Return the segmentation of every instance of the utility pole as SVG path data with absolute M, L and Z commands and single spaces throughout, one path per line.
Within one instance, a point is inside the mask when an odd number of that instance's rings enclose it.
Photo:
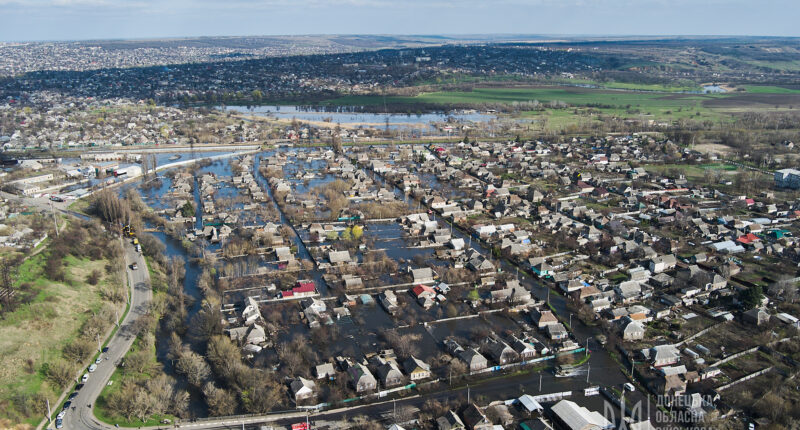
M 569 318 L 569 325 L 571 329 L 572 321 L 572 313 L 570 313 Z
M 539 392 L 541 392 L 542 388 L 542 374 L 540 371 L 539 376 Z
M 56 217 L 54 210 L 53 203 L 51 199 L 50 202 L 50 206 L 53 219 L 56 233 L 57 237 L 59 236 L 59 230 Z
M 46 398 L 47 410 L 47 414 L 48 422 L 51 422 L 52 419 L 51 418 L 52 415 L 50 403 L 48 398 L 47 400 Z
M 587 385 L 589 383 L 590 367 L 591 367 L 589 363 L 587 370 L 587 374 L 586 381 Z
M 585 353 L 585 357 L 588 356 L 589 348 L 589 339 L 587 336 L 586 342 Z

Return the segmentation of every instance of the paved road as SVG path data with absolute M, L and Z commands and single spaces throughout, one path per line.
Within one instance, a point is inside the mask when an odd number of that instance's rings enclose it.
M 136 252 L 131 244 L 126 240 L 124 245 L 128 279 L 133 288 L 131 306 L 130 310 L 121 324 L 120 328 L 111 339 L 107 345 L 109 349 L 108 353 L 101 355 L 102 361 L 97 367 L 96 371 L 90 374 L 89 378 L 72 402 L 73 408 L 68 409 L 63 421 L 64 429 L 113 429 L 113 427 L 98 421 L 93 415 L 93 407 L 99 395 L 112 375 L 116 366 L 130 348 L 135 338 L 133 327 L 138 318 L 146 314 L 150 302 L 152 298 L 149 275 L 143 256 Z M 138 270 L 129 269 L 132 263 L 138 264 Z M 55 428 L 54 421 L 48 428 Z
M 521 396 L 526 393 L 534 396 L 568 390 L 573 392 L 573 399 L 593 410 L 603 413 L 603 404 L 605 400 L 602 396 L 583 398 L 582 391 L 587 385 L 583 378 L 555 378 L 550 371 L 542 372 L 541 392 L 539 388 L 540 374 L 533 372 L 522 376 L 476 381 L 469 389 L 470 398 L 475 401 L 480 395 L 492 400 L 498 400 Z M 383 421 L 387 426 L 392 423 L 391 419 L 394 408 L 406 406 L 419 410 L 427 400 L 434 399 L 444 403 L 454 399 L 466 400 L 468 390 L 462 382 L 461 387 L 449 389 L 445 384 L 440 391 L 398 399 L 394 402 L 390 400 L 310 414 L 309 419 L 313 428 L 325 424 L 335 428 L 347 428 L 347 420 L 357 416 L 366 416 L 374 420 Z M 294 423 L 305 422 L 306 412 L 296 412 L 257 417 L 227 418 L 193 422 L 180 422 L 180 428 L 196 430 L 205 429 L 258 429 L 262 426 L 287 429 Z M 629 393 L 629 400 L 634 402 L 641 401 L 647 403 L 648 399 L 640 393 Z M 649 410 L 651 418 L 655 419 L 656 409 L 652 402 Z M 644 405 L 642 411 L 646 414 L 648 410 Z

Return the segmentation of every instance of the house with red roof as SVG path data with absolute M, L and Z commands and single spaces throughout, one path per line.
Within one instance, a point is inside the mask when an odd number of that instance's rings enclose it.
M 421 284 L 419 284 L 412 288 L 412 292 L 417 299 L 424 298 L 435 298 L 436 294 L 435 290 L 431 287 Z
M 748 234 L 742 236 L 737 239 L 737 241 L 743 244 L 749 244 L 760 241 L 759 237 L 752 233 L 748 233 Z

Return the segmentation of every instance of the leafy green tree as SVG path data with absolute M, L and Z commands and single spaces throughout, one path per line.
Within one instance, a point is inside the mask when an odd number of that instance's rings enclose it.
M 738 298 L 740 302 L 746 310 L 752 309 L 759 305 L 763 299 L 764 296 L 762 287 L 757 285 L 741 291 Z
M 183 217 L 187 218 L 191 217 L 195 215 L 195 210 L 194 206 L 191 202 L 187 201 L 181 208 L 181 213 Z

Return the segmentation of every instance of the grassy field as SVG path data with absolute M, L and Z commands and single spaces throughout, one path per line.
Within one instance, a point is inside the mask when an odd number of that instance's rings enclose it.
M 741 87 L 744 88 L 746 92 L 756 94 L 800 94 L 800 89 L 794 89 L 782 87 L 775 86 L 761 85 L 746 85 Z
M 17 396 L 28 396 L 40 393 L 45 395 L 53 402 L 61 390 L 51 385 L 41 370 L 43 364 L 60 358 L 62 348 L 76 337 L 82 325 L 93 311 L 97 311 L 104 303 L 99 293 L 108 280 L 104 279 L 94 287 L 84 281 L 92 269 L 104 273 L 105 260 L 94 261 L 68 256 L 64 258 L 67 282 L 53 282 L 43 277 L 43 269 L 46 259 L 44 254 L 39 254 L 23 263 L 18 269 L 17 285 L 27 284 L 37 293 L 31 302 L 6 315 L 0 322 L 0 330 L 3 334 L 0 338 L 0 382 L 0 417 L 36 425 L 45 411 L 31 417 L 19 410 L 14 401 Z
M 543 103 L 554 101 L 560 101 L 573 105 L 583 106 L 592 105 L 622 108 L 633 107 L 649 108 L 653 107 L 676 108 L 699 108 L 702 101 L 711 98 L 724 96 L 720 95 L 685 94 L 670 94 L 628 91 L 619 91 L 573 87 L 545 87 L 495 88 L 476 88 L 472 91 L 437 92 L 425 93 L 411 97 L 390 96 L 385 98 L 381 96 L 347 96 L 327 101 L 328 104 L 341 105 L 379 105 L 385 103 L 408 104 L 412 103 L 449 104 L 510 103 L 537 100 Z
M 353 95 L 328 100 L 319 104 L 331 105 L 379 106 L 385 104 L 401 105 L 405 104 L 464 105 L 491 104 L 506 104 L 536 100 L 542 103 L 563 102 L 571 106 L 597 108 L 604 113 L 633 116 L 638 115 L 654 115 L 658 120 L 701 115 L 718 117 L 741 104 L 752 103 L 752 95 L 765 95 L 788 96 L 800 93 L 800 89 L 795 89 L 773 86 L 744 86 L 745 92 L 738 92 L 714 94 L 697 94 L 654 91 L 634 91 L 629 89 L 643 89 L 641 85 L 631 84 L 619 84 L 620 88 L 629 87 L 621 90 L 586 88 L 567 86 L 540 86 L 497 88 L 475 88 L 470 91 L 440 91 L 424 93 L 414 96 Z M 776 99 L 775 104 L 785 104 L 790 102 Z M 668 90 L 677 90 L 672 87 L 662 87 Z

